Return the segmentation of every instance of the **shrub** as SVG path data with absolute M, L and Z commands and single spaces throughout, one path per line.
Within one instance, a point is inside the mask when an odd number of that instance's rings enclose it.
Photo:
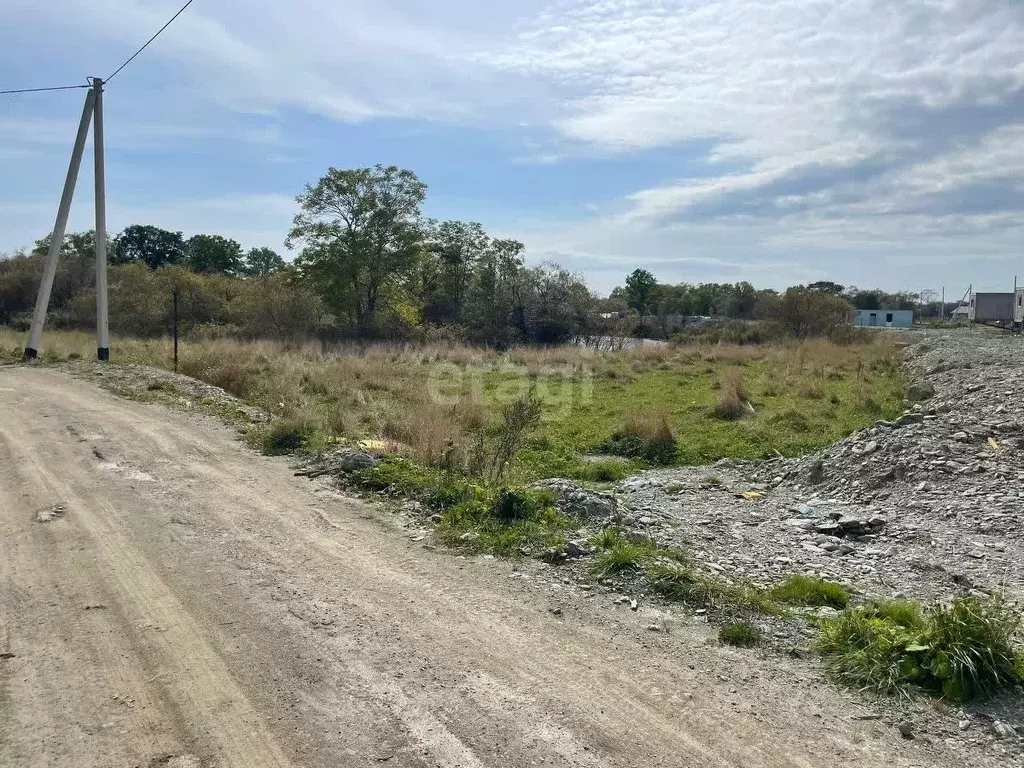
M 823 623 L 815 647 L 825 655 L 828 670 L 844 684 L 881 693 L 905 695 L 910 687 L 917 687 L 955 701 L 968 700 L 1021 681 L 1024 664 L 1012 644 L 1021 624 L 1021 617 L 1000 598 L 959 598 L 948 604 L 939 604 L 923 612 L 913 602 L 877 603 L 848 611 Z
M 641 413 L 629 416 L 621 429 L 595 449 L 600 452 L 643 459 L 653 464 L 666 465 L 674 463 L 677 453 L 678 443 L 665 414 Z
M 657 555 L 657 549 L 652 542 L 636 542 L 620 537 L 596 555 L 591 564 L 592 571 L 597 575 L 602 577 L 626 571 L 639 571 L 644 561 Z
M 760 643 L 763 637 L 763 633 L 757 628 L 753 626 L 748 622 L 740 620 L 732 623 L 725 626 L 720 629 L 718 637 L 720 642 L 732 646 L 750 648 Z
M 496 446 L 489 463 L 489 478 L 496 482 L 501 480 L 510 462 L 512 462 L 520 450 L 524 440 L 540 423 L 542 412 L 542 403 L 537 394 L 533 385 L 524 396 L 502 408 L 502 422 Z
M 741 372 L 733 371 L 725 377 L 720 386 L 718 400 L 712 410 L 712 415 L 723 420 L 736 420 L 741 418 L 749 412 L 746 406 L 746 395 Z
M 313 435 L 313 427 L 308 421 L 301 417 L 283 417 L 274 421 L 262 438 L 262 450 L 267 455 L 284 455 L 293 453 L 303 448 L 307 441 Z
M 552 499 L 548 494 L 504 489 L 488 501 L 474 499 L 462 502 L 445 511 L 438 529 L 443 540 L 450 545 L 473 551 L 484 551 L 507 557 L 518 557 L 537 550 L 560 550 L 566 543 L 564 532 L 571 526 L 571 519 L 561 514 L 551 505 Z
M 800 575 L 793 575 L 771 590 L 771 596 L 779 602 L 793 605 L 814 606 L 825 606 L 841 609 L 845 608 L 849 602 L 850 596 L 848 592 L 842 585 L 817 578 Z
M 589 480 L 600 482 L 614 482 L 622 479 L 626 477 L 630 474 L 630 464 L 620 461 L 601 461 L 589 463 L 582 472 L 576 474 L 580 479 Z
M 526 519 L 529 513 L 532 501 L 525 492 L 506 489 L 501 489 L 491 506 L 491 513 L 495 518 L 504 523 L 510 523 L 520 520 Z

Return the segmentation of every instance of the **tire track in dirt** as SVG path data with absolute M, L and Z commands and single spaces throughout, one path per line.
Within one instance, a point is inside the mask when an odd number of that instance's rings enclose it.
M 120 768 L 178 756 L 212 768 L 231 766 L 529 766 L 770 766 L 775 767 L 904 766 L 927 761 L 887 733 L 851 730 L 844 700 L 825 688 L 805 691 L 797 702 L 787 678 L 763 677 L 736 696 L 730 679 L 709 676 L 686 658 L 755 680 L 745 656 L 721 657 L 695 640 L 643 637 L 643 629 L 583 603 L 561 620 L 501 562 L 486 567 L 416 547 L 373 518 L 372 508 L 293 477 L 283 460 L 255 456 L 215 421 L 122 400 L 48 370 L 9 368 L 0 371 L 0 610 L 17 658 L 0 664 L 6 682 L 0 712 L 0 764 Z M 44 524 L 33 522 L 32 511 L 62 501 L 67 514 Z M 808 722 L 806 708 L 825 714 Z

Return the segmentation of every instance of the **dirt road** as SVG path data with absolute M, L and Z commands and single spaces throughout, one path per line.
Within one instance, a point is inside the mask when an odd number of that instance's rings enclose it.
M 651 619 L 565 589 L 562 616 L 552 614 L 553 596 L 511 564 L 430 551 L 382 522 L 374 508 L 293 476 L 286 461 L 256 456 L 215 420 L 121 399 L 50 369 L 0 368 L 0 766 L 224 768 L 247 766 L 712 766 L 888 766 L 936 764 L 921 742 L 903 742 L 883 723 L 854 720 L 855 700 L 809 680 L 806 669 L 711 645 L 684 625 L 667 634 L 645 630 Z

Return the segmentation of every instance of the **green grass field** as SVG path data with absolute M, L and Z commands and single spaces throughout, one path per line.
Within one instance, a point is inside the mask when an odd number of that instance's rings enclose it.
M 592 480 L 612 480 L 644 465 L 641 460 L 593 462 L 583 460 L 632 419 L 664 419 L 678 440 L 673 464 L 706 464 L 724 457 L 751 458 L 793 456 L 827 444 L 884 417 L 900 413 L 904 388 L 898 346 L 878 337 L 845 346 L 819 340 L 764 346 L 713 346 L 651 347 L 615 353 L 582 348 L 517 348 L 505 353 L 456 345 L 377 344 L 368 346 L 244 342 L 224 339 L 182 343 L 179 371 L 222 388 L 284 419 L 300 424 L 307 449 L 316 449 L 339 439 L 382 438 L 419 462 L 433 466 L 469 449 L 474 436 L 492 430 L 504 405 L 532 390 L 544 403 L 542 425 L 531 434 L 512 469 L 515 481 L 560 475 Z M 171 367 L 170 341 L 165 340 L 114 339 L 112 361 Z M 48 332 L 44 338 L 43 360 L 91 359 L 95 353 L 93 337 L 82 332 Z M 0 355 L 10 361 L 20 359 L 24 335 L 0 328 Z M 732 390 L 741 399 L 733 418 L 716 418 L 712 410 Z

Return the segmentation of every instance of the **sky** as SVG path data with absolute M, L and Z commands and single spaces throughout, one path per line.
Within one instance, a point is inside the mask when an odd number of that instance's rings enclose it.
M 179 19 L 108 85 L 104 95 L 109 230 L 141 222 L 190 233 L 211 232 L 282 252 L 299 193 L 328 169 L 393 164 L 412 169 L 429 186 L 426 216 L 478 221 L 492 234 L 523 240 L 530 262 L 554 261 L 583 274 L 593 291 L 606 293 L 639 266 L 666 282 L 740 281 L 776 288 L 819 280 L 892 290 L 945 290 L 952 300 L 969 288 L 1010 291 L 1016 273 L 1024 280 L 1024 0 L 245 0 L 195 0 Z M 0 89 L 80 83 L 110 73 L 175 12 L 182 0 L 5 0 L 0 6 Z M 0 96 L 0 253 L 23 248 L 52 229 L 84 90 Z M 92 159 L 86 156 L 68 229 L 93 228 Z

